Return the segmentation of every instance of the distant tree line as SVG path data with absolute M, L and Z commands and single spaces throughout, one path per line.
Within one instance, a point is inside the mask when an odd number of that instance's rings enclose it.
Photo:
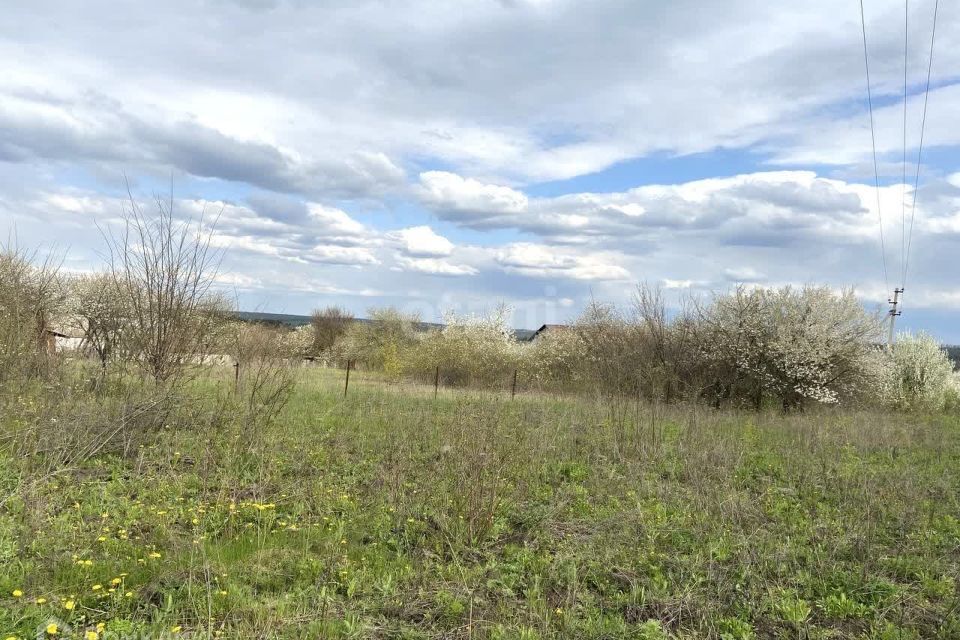
M 716 407 L 731 406 L 758 409 L 770 406 L 789 411 L 817 404 L 886 403 L 901 407 L 943 407 L 958 391 L 949 355 L 930 336 L 901 334 L 893 350 L 883 349 L 883 317 L 866 311 L 850 290 L 838 292 L 826 287 L 739 288 L 707 298 L 686 300 L 676 313 L 669 313 L 660 290 L 640 285 L 627 309 L 594 301 L 571 326 L 546 332 L 530 343 L 517 343 L 508 322 L 508 309 L 499 308 L 486 317 L 447 316 L 443 327 L 425 332 L 414 330 L 419 319 L 391 309 L 372 310 L 370 322 L 348 322 L 346 313 L 332 308 L 315 314 L 308 342 L 312 355 L 343 366 L 348 360 L 368 369 L 384 371 L 389 376 L 457 386 L 502 387 L 515 370 L 525 387 L 551 391 L 588 392 L 666 402 L 699 401 Z

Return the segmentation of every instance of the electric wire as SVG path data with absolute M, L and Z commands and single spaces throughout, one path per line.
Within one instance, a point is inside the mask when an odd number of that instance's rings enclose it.
M 926 117 L 931 78 L 937 20 L 938 14 L 939 0 L 935 0 L 932 29 L 931 33 L 925 91 L 918 148 L 916 170 L 910 209 L 910 219 L 907 244 L 901 280 L 901 288 L 905 287 L 908 273 L 915 216 L 915 209 L 919 184 Z
M 904 21 L 903 75 L 903 107 L 902 130 L 902 169 L 901 192 L 901 270 L 905 263 L 906 249 L 906 203 L 907 147 L 907 124 L 908 90 L 908 45 L 909 23 L 909 0 L 905 0 Z
M 875 185 L 880 234 L 882 264 L 886 289 L 889 290 L 889 281 L 887 264 L 881 204 L 879 175 L 877 159 L 875 130 L 869 65 L 869 61 L 863 0 L 860 0 L 860 12 L 862 32 L 868 103 L 870 120 L 873 165 L 875 176 Z

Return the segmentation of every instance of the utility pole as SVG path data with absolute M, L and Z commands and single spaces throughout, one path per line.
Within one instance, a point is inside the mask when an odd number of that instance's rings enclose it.
M 889 320 L 889 329 L 887 346 L 888 350 L 892 349 L 894 342 L 894 330 L 896 317 L 902 314 L 898 309 L 899 301 L 899 296 L 904 292 L 904 288 L 894 288 L 894 295 L 892 299 L 888 299 L 888 304 L 892 305 L 888 312 Z

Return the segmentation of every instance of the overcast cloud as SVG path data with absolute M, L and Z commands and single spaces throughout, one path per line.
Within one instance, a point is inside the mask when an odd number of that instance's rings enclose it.
M 910 2 L 907 188 L 902 185 L 903 2 L 865 0 L 882 190 L 874 190 L 858 2 L 815 1 L 800 3 L 519 0 L 308 3 L 297 0 L 211 0 L 199 3 L 37 2 L 6 6 L 0 26 L 0 229 L 24 245 L 52 248 L 66 255 L 64 267 L 83 271 L 96 265 L 102 244 L 98 229 L 120 216 L 128 188 L 149 208 L 152 196 L 173 190 L 179 215 L 219 214 L 216 243 L 225 250 L 221 285 L 235 291 L 242 307 L 299 313 L 336 302 L 362 315 L 370 305 L 391 304 L 419 309 L 431 321 L 449 307 L 481 311 L 503 300 L 515 306 L 517 326 L 568 320 L 592 297 L 624 302 L 637 281 L 659 283 L 675 295 L 748 283 L 853 285 L 869 305 L 881 304 L 902 275 L 934 2 Z M 960 128 L 960 6 L 941 3 L 903 321 L 960 343 Z M 884 279 L 879 220 L 882 216 L 888 273 Z

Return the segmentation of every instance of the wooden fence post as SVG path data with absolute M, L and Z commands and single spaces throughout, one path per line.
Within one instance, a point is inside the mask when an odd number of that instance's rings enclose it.
M 239 391 L 239 377 L 240 363 L 236 361 L 233 366 L 235 370 L 235 391 Z
M 515 399 L 517 380 L 517 369 L 514 369 L 513 376 L 511 394 L 511 399 Z
M 346 397 L 348 389 L 350 377 L 350 373 L 352 361 L 351 359 L 348 359 L 346 369 L 346 374 L 344 390 L 344 397 Z
M 435 389 L 435 398 L 437 397 L 439 384 L 439 366 L 437 366 L 435 372 L 435 379 L 434 383 Z

